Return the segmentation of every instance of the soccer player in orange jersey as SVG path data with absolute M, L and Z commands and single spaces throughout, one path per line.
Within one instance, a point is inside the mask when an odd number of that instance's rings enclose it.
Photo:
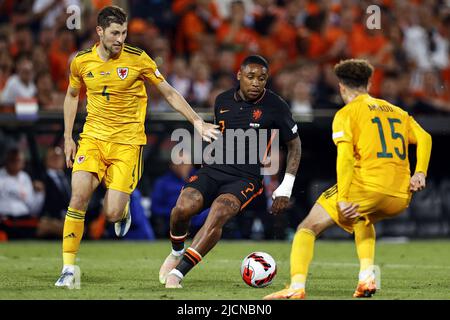
M 371 297 L 376 291 L 374 266 L 375 244 L 375 223 L 381 220 L 397 216 L 408 207 L 413 192 L 422 190 L 425 186 L 432 141 L 431 137 L 408 113 L 386 101 L 372 97 L 367 93 L 369 80 L 373 72 L 373 68 L 367 61 L 350 59 L 337 64 L 334 69 L 339 82 L 340 93 L 346 105 L 336 113 L 333 123 L 333 140 L 337 147 L 337 184 L 325 191 L 319 198 L 307 217 L 301 222 L 294 237 L 291 253 L 291 283 L 289 288 L 268 295 L 264 299 L 303 299 L 305 295 L 305 285 L 309 265 L 313 257 L 314 244 L 317 236 L 330 227 L 336 224 L 348 232 L 354 233 L 357 252 L 360 263 L 359 283 L 353 297 Z M 411 178 L 408 156 L 408 144 L 417 144 L 417 165 Z
M 92 47 L 78 53 L 71 63 L 70 70 L 70 81 L 64 103 L 65 151 L 67 166 L 73 167 L 72 180 L 72 194 L 64 225 L 63 240 L 63 271 L 55 285 L 59 287 L 71 287 L 74 280 L 75 260 L 83 233 L 85 212 L 93 192 L 102 181 L 107 188 L 103 209 L 108 220 L 115 223 L 115 231 L 118 236 L 124 236 L 130 226 L 129 199 L 143 172 L 142 152 L 146 139 L 144 124 L 146 116 L 147 100 L 145 80 L 155 85 L 172 107 L 186 117 L 206 141 L 217 138 L 220 133 L 216 125 L 205 123 L 174 88 L 168 84 L 158 70 L 156 64 L 143 50 L 125 43 L 127 32 L 127 15 L 120 7 L 110 6 L 99 11 L 96 30 L 100 40 Z M 73 126 L 82 84 L 86 87 L 88 100 L 86 121 L 77 147 L 72 137 Z

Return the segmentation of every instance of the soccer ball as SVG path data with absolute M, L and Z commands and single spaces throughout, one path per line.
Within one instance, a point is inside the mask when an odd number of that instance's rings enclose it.
M 260 288 L 265 287 L 272 283 L 277 271 L 276 263 L 272 256 L 267 253 L 263 252 L 253 252 L 242 260 L 241 270 L 241 274 L 242 278 L 246 284 L 253 287 Z

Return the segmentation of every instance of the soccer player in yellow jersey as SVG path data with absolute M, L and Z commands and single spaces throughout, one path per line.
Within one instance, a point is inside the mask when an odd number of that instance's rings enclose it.
M 65 145 L 66 162 L 68 167 L 73 167 L 72 180 L 72 194 L 65 220 L 63 235 L 63 271 L 55 285 L 59 287 L 72 287 L 74 280 L 75 260 L 83 233 L 85 212 L 93 192 L 102 181 L 107 188 L 103 209 L 108 220 L 115 223 L 115 231 L 118 236 L 123 236 L 128 230 L 131 220 L 129 205 L 130 194 L 135 188 L 143 172 L 142 155 L 143 146 L 146 142 L 144 123 L 146 118 L 147 96 L 144 83 L 147 80 L 157 88 L 173 108 L 185 116 L 199 132 L 204 140 L 210 141 L 219 135 L 218 126 L 206 123 L 196 114 L 185 100 L 160 74 L 154 61 L 141 49 L 125 44 L 127 33 L 127 15 L 121 8 L 113 6 L 103 8 L 99 13 L 96 30 L 100 41 L 92 47 L 78 53 L 71 63 L 69 85 L 64 103 Z M 81 85 L 87 86 L 87 117 L 77 147 L 72 137 L 73 124 L 76 115 Z
M 367 61 L 350 59 L 337 64 L 334 69 L 339 82 L 340 93 L 346 105 L 336 113 L 334 118 L 332 138 L 337 147 L 337 184 L 324 192 L 319 198 L 308 215 L 300 224 L 294 237 L 291 252 L 291 283 L 289 288 L 268 295 L 263 299 L 303 299 L 305 295 L 305 285 L 309 265 L 313 257 L 315 239 L 326 229 L 336 224 L 345 230 L 354 234 L 357 254 L 360 262 L 359 282 L 353 297 L 371 297 L 376 291 L 374 266 L 375 244 L 375 223 L 381 220 L 397 216 L 408 207 L 413 192 L 421 190 L 425 187 L 427 171 L 431 152 L 431 137 L 408 113 L 386 101 L 372 97 L 367 92 L 369 80 L 373 72 L 373 68 Z M 408 156 L 408 144 L 416 144 L 417 161 L 415 172 L 411 177 Z

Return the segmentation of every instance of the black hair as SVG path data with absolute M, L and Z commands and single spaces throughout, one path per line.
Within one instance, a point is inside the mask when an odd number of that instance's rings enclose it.
M 264 67 L 265 67 L 268 71 L 269 67 L 267 60 L 263 57 L 259 55 L 252 55 L 246 57 L 241 64 L 241 69 L 245 68 L 247 65 L 252 64 L 256 64 L 260 65 Z

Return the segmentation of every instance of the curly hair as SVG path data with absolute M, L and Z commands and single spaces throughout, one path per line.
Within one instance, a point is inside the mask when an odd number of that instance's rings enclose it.
M 341 83 L 351 88 L 367 87 L 369 80 L 373 73 L 374 69 L 372 65 L 366 60 L 358 59 L 347 59 L 349 60 L 344 60 L 335 65 L 334 72 L 338 78 Z

